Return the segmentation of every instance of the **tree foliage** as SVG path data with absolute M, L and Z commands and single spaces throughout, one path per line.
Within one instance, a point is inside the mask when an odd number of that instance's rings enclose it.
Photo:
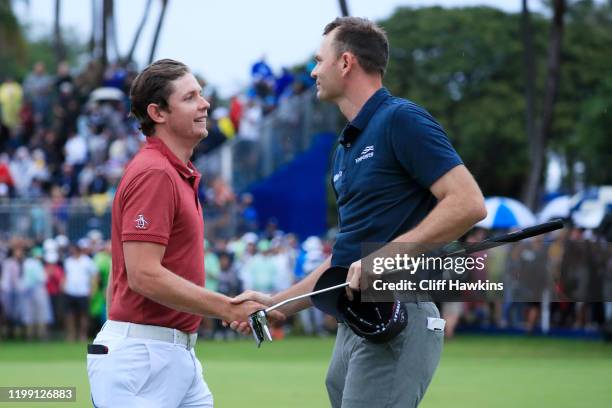
M 26 50 L 27 46 L 24 37 L 22 28 L 13 12 L 12 5 L 10 0 L 0 0 L 0 61 L 3 61 L 0 65 L 0 76 L 5 76 L 7 75 L 14 76 L 20 64 L 23 64 L 26 60 Z
M 57 63 L 56 42 L 52 29 L 45 35 L 34 37 L 27 34 L 32 31 L 28 26 L 20 23 L 13 12 L 10 0 L 0 0 L 0 62 L 0 78 L 8 76 L 21 80 L 30 72 L 35 62 L 40 61 L 44 63 L 50 72 L 53 72 Z M 61 35 L 66 54 L 65 55 L 69 62 L 74 62 L 85 52 L 85 44 L 77 33 L 68 29 L 63 29 Z
M 506 195 L 518 197 L 528 174 L 529 159 L 525 115 L 525 84 L 520 14 L 509 13 L 489 7 L 477 7 L 448 9 L 432 8 L 401 8 L 381 24 L 387 31 L 391 47 L 391 58 L 385 82 L 393 93 L 423 105 L 441 122 L 469 169 L 474 173 L 486 195 Z M 609 5 L 581 1 L 571 4 L 564 38 L 559 93 L 554 113 L 550 148 L 565 157 L 568 150 L 579 160 L 592 161 L 592 155 L 605 156 L 594 147 L 608 143 L 609 137 L 610 93 L 601 90 L 610 73 L 609 51 L 612 47 L 612 28 Z M 535 64 L 535 115 L 541 115 L 549 31 L 548 17 L 533 13 L 532 18 Z M 611 161 L 601 162 L 602 167 L 587 166 L 586 182 L 600 183 L 610 171 Z M 600 128 L 601 140 L 585 135 L 593 126 Z M 601 107 L 608 106 L 607 114 Z

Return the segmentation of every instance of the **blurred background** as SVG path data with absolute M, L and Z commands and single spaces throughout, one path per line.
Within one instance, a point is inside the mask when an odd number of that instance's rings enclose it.
M 336 107 L 317 101 L 310 72 L 324 25 L 340 14 L 374 18 L 389 34 L 390 63 L 384 82 L 392 93 L 422 105 L 439 120 L 487 198 L 488 217 L 462 239 L 469 242 L 555 218 L 565 219 L 567 228 L 558 233 L 492 251 L 486 274 L 499 277 L 532 270 L 563 279 L 561 285 L 587 287 L 597 281 L 598 300 L 612 300 L 612 264 L 609 245 L 612 233 L 612 0 L 410 1 L 320 0 L 305 2 L 260 1 L 237 4 L 176 0 L 115 1 L 111 0 L 0 0 L 0 385 L 78 385 L 84 407 L 87 403 L 83 342 L 92 337 L 106 320 L 104 292 L 111 266 L 110 235 L 112 198 L 125 166 L 145 141 L 135 120 L 129 117 L 129 87 L 137 72 L 158 58 L 175 58 L 190 65 L 211 104 L 208 137 L 197 147 L 192 160 L 204 175 L 199 194 L 204 208 L 207 288 L 232 296 L 248 288 L 273 294 L 306 277 L 331 251 L 338 221 L 329 175 L 330 157 L 344 122 Z M 471 388 L 469 382 L 456 381 L 465 364 L 475 363 L 470 374 L 488 384 L 489 394 L 465 396 L 465 406 L 515 405 L 534 406 L 610 406 L 612 397 L 606 387 L 612 376 L 612 302 L 547 302 L 513 302 L 510 289 L 501 301 L 440 303 L 447 325 L 448 346 L 425 406 L 463 405 L 450 397 Z M 323 380 L 336 322 L 316 310 L 308 310 L 274 329 L 274 337 L 286 345 L 266 344 L 267 351 L 257 354 L 249 342 L 206 318 L 200 330 L 200 359 L 212 367 L 207 379 L 223 407 L 248 403 L 226 383 L 235 381 L 272 406 L 326 406 Z M 286 379 L 308 373 L 308 388 L 287 380 L 276 399 L 257 391 L 267 383 L 240 382 L 227 367 L 257 371 L 262 359 L 275 361 Z M 503 388 L 503 373 L 490 366 L 488 358 L 495 358 L 509 372 L 516 369 L 523 388 Z M 74 297 L 88 297 L 88 310 L 75 306 Z M 542 396 L 531 379 L 535 374 L 548 393 Z M 284 364 L 280 357 L 303 362 L 294 366 Z M 52 376 L 53 367 L 64 365 L 60 376 Z

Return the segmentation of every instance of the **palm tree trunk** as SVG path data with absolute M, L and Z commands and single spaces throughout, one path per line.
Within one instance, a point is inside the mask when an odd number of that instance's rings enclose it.
M 92 60 L 97 58 L 96 52 L 97 50 L 97 43 L 99 26 L 98 9 L 98 0 L 91 0 L 91 12 L 92 24 L 91 33 L 89 41 L 89 49 L 90 57 Z
M 168 2 L 168 0 L 162 0 L 162 7 L 158 21 L 153 41 L 150 52 L 149 59 L 148 63 L 150 64 L 153 62 L 158 42 L 159 36 L 165 15 L 166 10 Z
M 141 34 L 149 15 L 152 2 L 152 0 L 147 0 L 147 2 L 140 22 L 131 44 L 128 54 L 125 57 L 123 61 L 127 63 L 132 61 L 135 50 L 140 38 Z
M 21 64 L 25 64 L 27 55 L 26 51 L 27 45 L 21 27 L 15 14 L 10 0 L 0 0 L 0 61 L 12 59 L 16 60 Z M 1 63 L 0 66 L 0 76 L 9 73 L 8 64 Z
M 347 0 L 339 0 L 339 3 L 341 11 L 341 15 L 344 17 L 349 16 L 350 14 L 348 9 Z
M 528 0 L 522 0 L 522 11 L 521 26 L 523 46 L 524 75 L 525 85 L 525 95 L 526 107 L 525 114 L 527 135 L 530 147 L 536 138 L 535 115 L 534 109 L 535 89 L 535 79 L 536 71 L 533 46 L 533 33 L 529 8 L 528 7 Z
M 56 63 L 58 64 L 66 58 L 66 52 L 61 33 L 60 19 L 61 15 L 61 0 L 55 0 L 54 15 L 54 51 Z
M 553 16 L 549 44 L 545 90 L 543 107 L 541 120 L 533 141 L 530 153 L 531 157 L 531 165 L 526 184 L 523 196 L 524 203 L 532 209 L 536 208 L 538 201 L 538 196 L 541 189 L 541 181 L 545 163 L 545 158 L 547 143 L 551 133 L 553 118 L 554 106 L 556 99 L 558 88 L 560 75 L 561 55 L 561 45 L 564 28 L 564 16 L 566 9 L 566 0 L 553 0 Z
M 114 55 L 115 62 L 120 59 L 120 54 L 119 50 L 115 16 L 114 11 L 114 1 L 111 0 L 109 6 L 110 7 L 108 16 L 107 17 L 107 21 L 109 33 L 111 40 L 111 44 Z
M 109 8 L 110 10 L 112 0 L 103 0 L 103 9 L 101 21 L 102 25 L 101 50 L 101 55 L 100 60 L 101 62 L 102 72 L 105 70 L 108 63 L 108 52 L 107 48 L 108 38 L 108 22 Z

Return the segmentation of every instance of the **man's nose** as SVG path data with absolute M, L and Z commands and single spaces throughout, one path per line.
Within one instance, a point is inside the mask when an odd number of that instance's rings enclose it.
M 201 97 L 201 102 L 200 109 L 209 109 L 210 107 L 210 103 L 203 97 Z

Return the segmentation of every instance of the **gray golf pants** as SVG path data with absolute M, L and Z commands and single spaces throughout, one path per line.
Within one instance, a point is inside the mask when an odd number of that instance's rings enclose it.
M 355 335 L 345 323 L 339 323 L 336 341 L 326 380 L 326 385 L 332 408 L 360 408 L 416 407 L 422 399 L 438 365 L 443 345 L 443 331 L 435 331 L 428 327 L 428 318 L 440 319 L 439 311 L 434 303 L 429 302 L 405 303 L 408 319 L 407 327 L 392 340 L 383 344 L 376 344 Z

